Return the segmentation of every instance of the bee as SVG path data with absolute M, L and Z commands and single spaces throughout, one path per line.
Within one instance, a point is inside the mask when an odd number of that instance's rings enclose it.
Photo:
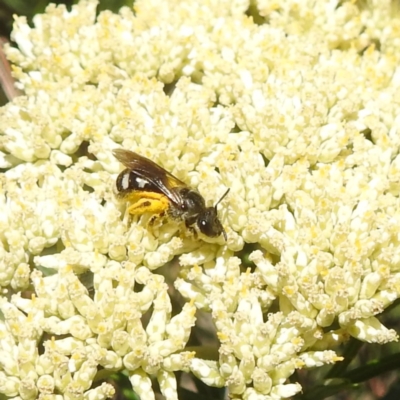
M 230 189 L 228 189 L 213 207 L 206 207 L 205 201 L 201 194 L 188 186 L 156 163 L 132 151 L 121 149 L 114 149 L 113 154 L 126 168 L 117 176 L 116 185 L 118 196 L 122 199 L 126 200 L 131 204 L 127 211 L 133 215 L 140 215 L 147 213 L 161 216 L 166 214 L 176 220 L 184 221 L 186 227 L 190 229 L 196 226 L 201 233 L 212 238 L 222 235 L 227 241 L 227 235 L 218 217 L 217 210 L 218 205 L 228 193 Z

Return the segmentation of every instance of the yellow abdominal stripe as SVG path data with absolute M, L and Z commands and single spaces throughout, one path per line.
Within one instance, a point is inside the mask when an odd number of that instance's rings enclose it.
M 159 193 L 143 191 L 135 191 L 124 198 L 131 204 L 128 208 L 128 212 L 132 215 L 141 215 L 145 213 L 157 214 L 161 214 L 169 208 L 169 202 L 168 198 L 164 195 Z

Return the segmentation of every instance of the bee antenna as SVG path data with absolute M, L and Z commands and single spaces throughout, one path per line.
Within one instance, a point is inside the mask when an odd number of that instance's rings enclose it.
M 216 210 L 219 203 L 226 197 L 230 190 L 230 188 L 227 189 L 227 190 L 217 202 L 214 207 L 215 207 L 215 211 Z

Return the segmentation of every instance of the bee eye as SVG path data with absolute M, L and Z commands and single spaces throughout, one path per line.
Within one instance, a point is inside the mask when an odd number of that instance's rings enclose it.
M 197 225 L 200 231 L 205 235 L 209 237 L 216 237 L 220 235 L 220 234 L 224 232 L 222 225 L 217 216 L 215 208 L 209 207 L 198 217 L 197 221 Z

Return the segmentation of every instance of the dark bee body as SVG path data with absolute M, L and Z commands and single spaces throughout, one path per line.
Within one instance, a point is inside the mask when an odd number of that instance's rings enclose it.
M 129 169 L 126 169 L 120 173 L 117 178 L 116 185 L 118 192 L 119 196 L 122 197 L 129 196 L 132 191 L 139 191 L 162 193 L 158 186 L 156 185 L 150 180 L 142 178 L 134 171 Z
M 128 210 L 130 214 L 137 215 L 148 213 L 159 215 L 166 213 L 171 217 L 185 222 L 186 228 L 196 225 L 203 234 L 210 237 L 216 237 L 223 234 L 226 241 L 226 233 L 217 215 L 217 204 L 213 207 L 206 207 L 204 198 L 196 191 L 190 188 L 180 180 L 152 161 L 131 151 L 120 149 L 115 149 L 112 154 L 127 168 L 118 175 L 116 185 L 119 197 L 126 200 L 131 204 Z M 220 200 L 225 197 L 229 189 Z

